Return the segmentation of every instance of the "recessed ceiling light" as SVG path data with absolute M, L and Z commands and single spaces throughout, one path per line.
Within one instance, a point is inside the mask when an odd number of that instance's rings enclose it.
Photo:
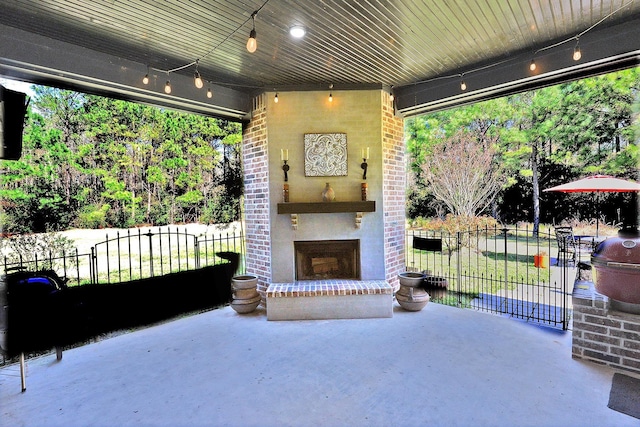
M 306 33 L 306 29 L 304 26 L 300 25 L 295 25 L 291 27 L 290 27 L 289 31 L 291 36 L 295 38 L 300 38 L 304 37 Z

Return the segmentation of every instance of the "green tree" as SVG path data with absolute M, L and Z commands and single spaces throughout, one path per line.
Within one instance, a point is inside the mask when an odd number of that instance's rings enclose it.
M 141 223 L 165 224 L 177 221 L 210 221 L 222 218 L 233 220 L 238 218 L 237 206 L 242 193 L 239 153 L 241 137 L 239 124 L 213 118 L 160 109 L 149 106 L 50 88 L 37 88 L 26 127 L 22 160 L 15 162 L 3 161 L 2 187 L 0 197 L 5 208 L 0 219 L 3 229 L 9 231 L 36 231 L 48 229 L 62 229 L 69 226 L 129 226 Z M 211 205 L 219 203 L 230 205 L 226 207 Z
M 433 193 L 425 181 L 421 166 L 438 140 L 448 137 L 457 130 L 466 129 L 495 138 L 503 169 L 503 190 L 493 215 L 503 215 L 515 221 L 533 220 L 536 232 L 541 217 L 562 219 L 579 212 L 588 212 L 594 204 L 586 204 L 577 209 L 574 201 L 557 199 L 549 195 L 541 196 L 541 189 L 569 179 L 594 173 L 604 173 L 637 179 L 640 158 L 637 143 L 631 125 L 639 119 L 632 107 L 640 92 L 640 69 L 636 68 L 461 107 L 407 120 L 408 151 L 411 157 L 410 169 L 413 180 L 409 193 L 408 213 L 413 217 L 425 213 L 425 201 L 433 199 Z M 520 198 L 529 197 L 530 209 L 524 209 Z

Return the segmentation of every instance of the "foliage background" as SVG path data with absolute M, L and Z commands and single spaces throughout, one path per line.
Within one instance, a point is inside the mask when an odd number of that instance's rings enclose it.
M 436 146 L 444 140 L 453 144 L 453 135 L 463 129 L 480 140 L 490 137 L 495 141 L 496 161 L 502 165 L 502 189 L 493 203 L 480 213 L 492 216 L 503 223 L 514 224 L 520 221 L 532 222 L 536 227 L 540 223 L 559 223 L 563 221 L 595 220 L 596 216 L 609 223 L 620 223 L 638 215 L 637 202 L 630 193 L 583 194 L 543 193 L 543 189 L 596 173 L 605 174 L 638 181 L 640 155 L 638 150 L 640 99 L 640 68 L 635 68 L 439 112 L 406 120 L 405 127 L 410 158 L 410 184 L 408 188 L 407 215 L 411 218 L 436 216 L 442 218 L 450 211 L 444 203 L 436 198 L 428 185 L 423 168 Z
M 183 222 L 226 223 L 238 219 L 242 189 L 240 157 L 241 127 L 238 123 L 117 100 L 40 86 L 34 86 L 35 95 L 31 100 L 23 140 L 23 153 L 20 161 L 2 161 L 0 196 L 2 207 L 0 226 L 4 232 L 35 232 L 63 230 L 72 227 L 84 228 L 127 227 L 143 224 L 162 225 Z
M 226 223 L 239 219 L 242 192 L 241 149 L 241 124 L 223 120 L 41 86 L 33 86 L 34 93 L 29 109 L 23 141 L 23 155 L 19 161 L 0 161 L 0 230 L 11 233 L 55 231 L 71 228 L 131 227 L 144 224 L 163 225 L 183 222 Z M 602 173 L 638 181 L 638 146 L 640 103 L 640 67 L 618 72 L 412 118 L 405 120 L 405 131 L 410 162 L 407 210 L 408 218 L 429 217 L 445 218 L 453 210 L 434 196 L 425 171 L 438 147 L 453 143 L 455 133 L 461 132 L 491 144 L 495 164 L 500 166 L 498 195 L 476 215 L 489 215 L 502 223 L 513 224 L 518 222 L 549 223 L 599 219 L 612 224 L 623 222 L 626 216 L 637 216 L 637 203 L 630 194 L 576 195 L 541 192 L 546 188 L 591 174 Z

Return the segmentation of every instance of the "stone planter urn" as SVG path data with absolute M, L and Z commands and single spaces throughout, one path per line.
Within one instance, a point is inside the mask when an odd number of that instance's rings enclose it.
M 231 306 L 238 314 L 245 314 L 253 312 L 260 303 L 261 297 L 257 291 L 258 276 L 252 275 L 239 275 L 233 277 L 231 281 L 232 289 L 232 299 Z
M 417 287 L 421 285 L 424 281 L 426 277 L 426 274 L 418 272 L 403 272 L 398 275 L 400 284 L 401 286 L 412 287 Z
M 396 293 L 396 299 L 402 308 L 408 311 L 419 311 L 423 309 L 430 300 L 429 294 L 421 287 L 426 277 L 425 273 L 409 272 L 399 273 L 400 288 Z

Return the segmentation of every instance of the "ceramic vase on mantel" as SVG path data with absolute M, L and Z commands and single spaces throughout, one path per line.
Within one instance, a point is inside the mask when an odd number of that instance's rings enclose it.
M 330 202 L 335 200 L 335 193 L 329 183 L 326 183 L 325 189 L 323 190 L 322 194 L 322 198 L 323 202 Z

